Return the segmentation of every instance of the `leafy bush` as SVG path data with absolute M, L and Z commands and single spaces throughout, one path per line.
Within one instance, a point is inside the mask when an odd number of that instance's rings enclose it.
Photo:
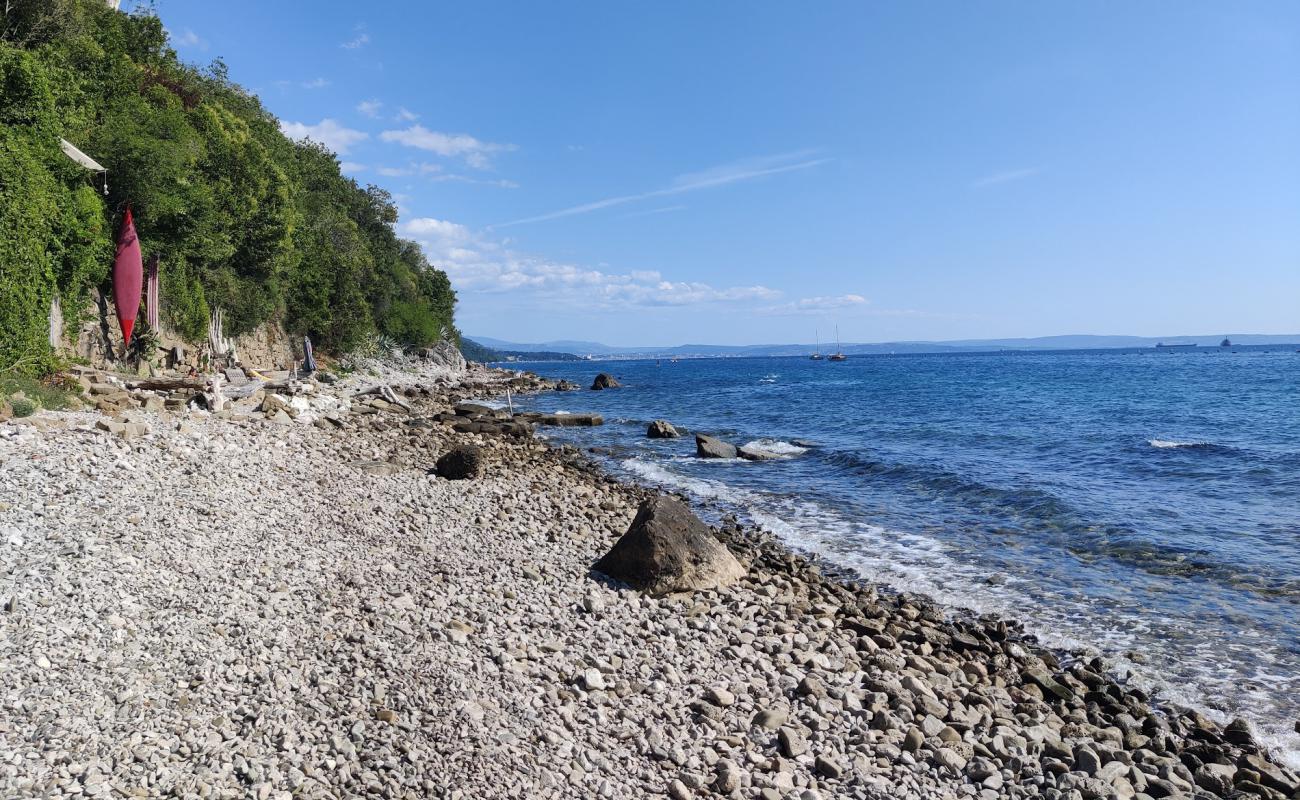
M 380 332 L 407 346 L 428 345 L 453 327 L 455 296 L 445 274 L 427 263 L 418 246 L 395 236 L 396 208 L 389 193 L 342 176 L 337 157 L 316 143 L 289 141 L 257 98 L 231 82 L 221 61 L 202 70 L 180 63 L 155 15 L 112 12 L 101 0 L 10 0 L 0 12 L 0 226 L 0 367 L 39 372 L 52 364 L 46 337 L 49 301 L 57 291 L 72 322 L 93 288 L 107 289 L 115 235 L 126 207 L 131 206 L 145 256 L 159 254 L 163 323 L 190 342 L 203 339 L 212 308 L 224 309 L 227 335 L 238 335 L 270 319 L 282 320 L 291 332 L 308 334 L 325 351 L 344 352 Z M 73 141 L 109 169 L 111 195 L 102 197 L 84 171 L 58 152 L 59 137 Z

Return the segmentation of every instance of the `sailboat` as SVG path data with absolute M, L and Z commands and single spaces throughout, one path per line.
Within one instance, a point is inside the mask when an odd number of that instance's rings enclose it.
M 823 356 L 820 352 L 820 347 L 819 334 L 815 334 L 817 341 L 817 345 L 814 353 L 809 356 L 810 360 L 823 360 Z
M 836 325 L 836 352 L 827 357 L 829 361 L 843 361 L 847 360 L 847 356 L 843 353 L 839 338 L 838 327 Z

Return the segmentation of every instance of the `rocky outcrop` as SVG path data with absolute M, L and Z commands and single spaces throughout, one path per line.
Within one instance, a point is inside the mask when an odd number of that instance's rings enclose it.
M 431 366 L 443 368 L 455 374 L 464 373 L 467 367 L 467 362 L 457 347 L 450 342 L 444 340 L 422 350 L 419 355 Z
M 481 474 L 483 459 L 481 449 L 474 445 L 462 444 L 454 447 L 437 460 L 434 472 L 437 476 L 450 480 L 461 480 L 475 478 Z
M 631 525 L 610 551 L 592 567 L 595 571 L 655 595 L 686 591 L 721 588 L 743 577 L 746 571 L 736 559 L 714 536 L 711 530 L 678 499 L 660 496 L 643 501 Z
M 558 413 L 554 414 L 547 414 L 532 412 L 519 415 L 520 419 L 542 426 L 567 427 L 590 427 L 603 425 L 604 421 L 602 415 L 589 413 L 577 414 Z
M 616 388 L 620 388 L 621 384 L 611 375 L 602 372 L 596 376 L 591 387 L 592 390 L 600 390 Z
M 661 419 L 652 421 L 647 428 L 647 438 L 660 439 L 679 438 L 681 434 L 676 427 L 666 420 Z
M 715 437 L 702 434 L 696 434 L 697 456 L 703 458 L 735 458 L 739 455 L 736 447 Z
M 751 461 L 757 461 L 776 460 L 782 458 L 778 454 L 770 452 L 754 446 L 747 445 L 737 448 L 737 453 L 740 458 Z

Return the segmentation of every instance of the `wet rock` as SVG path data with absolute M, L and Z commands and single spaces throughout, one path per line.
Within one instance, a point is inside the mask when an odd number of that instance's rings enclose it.
M 662 439 L 677 438 L 681 435 L 677 428 L 667 421 L 661 419 L 652 421 L 647 428 L 647 437 L 654 439 Z
M 696 434 L 697 456 L 704 458 L 718 458 L 727 459 L 736 458 L 738 454 L 737 447 L 714 437 L 703 434 Z
M 744 569 L 730 552 L 718 542 L 711 530 L 680 501 L 674 498 L 660 496 L 644 501 L 631 525 L 610 551 L 592 567 L 595 571 L 655 595 L 673 592 L 721 588 L 743 577 Z
M 597 375 L 593 381 L 591 388 L 593 390 L 600 390 L 616 388 L 620 388 L 621 384 L 610 374 L 601 372 Z

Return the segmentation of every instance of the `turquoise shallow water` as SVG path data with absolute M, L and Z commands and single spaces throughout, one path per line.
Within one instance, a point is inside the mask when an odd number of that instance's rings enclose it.
M 549 436 L 605 450 L 605 464 L 617 473 L 685 492 L 714 513 L 730 511 L 774 531 L 795 547 L 818 552 L 867 578 L 958 606 L 1015 616 L 1050 643 L 1097 649 L 1168 699 L 1250 719 L 1290 763 L 1300 762 L 1300 741 L 1292 729 L 1300 715 L 1300 354 L 1292 347 L 1177 352 L 1115 351 L 854 357 L 843 364 L 795 358 L 533 364 L 528 369 L 588 385 L 597 371 L 609 371 L 625 383 L 623 390 L 548 394 L 523 401 L 541 410 L 598 411 L 608 420 L 602 429 L 547 431 Z M 645 424 L 656 417 L 741 444 L 760 440 L 788 457 L 765 463 L 697 460 L 692 439 L 657 441 L 644 438 Z

